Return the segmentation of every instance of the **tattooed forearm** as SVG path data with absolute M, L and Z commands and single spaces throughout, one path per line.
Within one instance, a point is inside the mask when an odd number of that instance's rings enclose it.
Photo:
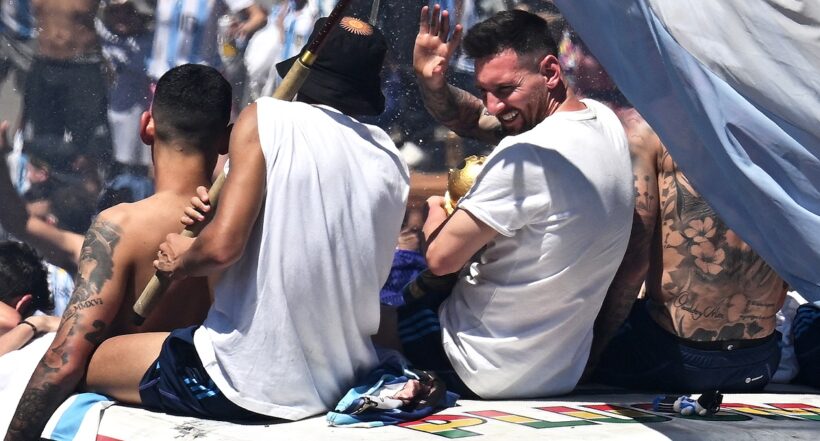
M 46 383 L 37 388 L 28 387 L 22 396 L 15 415 L 9 425 L 8 431 L 5 437 L 5 441 L 30 440 L 38 440 L 48 419 L 61 402 L 59 399 L 60 391 L 57 386 L 49 383 Z M 41 423 L 31 424 L 32 421 L 43 422 Z
M 6 439 L 37 439 L 51 414 L 75 388 L 82 377 L 87 362 L 93 348 L 99 345 L 105 337 L 108 325 L 106 321 L 98 318 L 97 311 L 106 304 L 101 295 L 104 286 L 114 275 L 114 251 L 120 240 L 121 230 L 117 225 L 103 221 L 95 221 L 86 235 L 80 259 L 76 286 L 65 312 L 55 339 L 36 369 L 19 403 Z
M 504 136 L 503 129 L 497 118 L 488 114 L 480 99 L 463 90 L 450 85 L 442 90 L 434 90 L 427 88 L 420 84 L 421 95 L 426 108 L 435 119 L 459 135 L 478 139 L 496 145 Z

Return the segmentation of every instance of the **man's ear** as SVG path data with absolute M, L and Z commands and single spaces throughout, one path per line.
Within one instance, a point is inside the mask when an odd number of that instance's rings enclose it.
M 32 294 L 25 294 L 16 302 L 15 307 L 19 314 L 24 317 L 28 315 L 27 313 L 29 309 L 32 304 L 33 298 Z
M 150 111 L 146 111 L 141 114 L 140 120 L 140 137 L 143 143 L 147 145 L 152 146 L 154 142 L 155 136 L 155 129 L 154 120 L 152 115 Z
M 562 81 L 562 70 L 559 61 L 555 55 L 549 54 L 542 59 L 539 64 L 539 72 L 545 79 L 548 88 L 552 89 L 558 86 Z
M 230 123 L 227 127 L 223 135 L 218 142 L 217 150 L 220 155 L 224 155 L 228 154 L 229 148 L 229 143 L 234 124 Z

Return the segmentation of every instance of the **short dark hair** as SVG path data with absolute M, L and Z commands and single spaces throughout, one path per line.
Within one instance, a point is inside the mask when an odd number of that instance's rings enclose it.
M 57 226 L 61 229 L 80 234 L 85 234 L 91 224 L 92 220 L 96 213 L 96 206 L 95 201 L 91 194 L 80 184 L 67 184 L 54 189 L 49 199 L 50 205 L 50 211 L 57 220 Z
M 49 211 L 56 219 L 58 228 L 80 234 L 85 234 L 96 212 L 96 208 L 94 199 L 81 183 L 70 180 L 65 180 L 58 178 L 53 178 L 44 182 L 32 184 L 30 188 L 23 194 L 23 198 L 26 203 L 45 201 L 49 202 Z
M 226 129 L 229 122 L 232 102 L 231 86 L 216 69 L 204 65 L 186 64 L 174 68 L 165 73 L 157 82 L 152 108 L 157 137 L 162 141 L 183 140 L 199 146 L 213 139 Z
M 33 248 L 24 243 L 13 241 L 0 241 L 0 301 L 9 303 L 26 294 L 31 294 L 33 298 L 32 307 L 29 311 L 21 311 L 21 315 L 28 316 L 34 309 L 49 313 L 54 307 L 48 285 L 47 272 L 40 257 Z
M 557 55 L 557 46 L 546 21 L 537 15 L 522 10 L 511 10 L 500 12 L 485 20 L 474 25 L 465 36 L 462 47 L 469 58 L 478 59 L 498 54 L 510 48 L 519 55 L 537 53 Z

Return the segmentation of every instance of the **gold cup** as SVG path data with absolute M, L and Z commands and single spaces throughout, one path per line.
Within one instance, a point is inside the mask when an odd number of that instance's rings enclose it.
M 483 167 L 486 157 L 482 155 L 472 155 L 465 158 L 464 165 L 460 168 L 450 168 L 448 175 L 448 180 L 447 191 L 445 194 L 445 209 L 449 216 L 454 210 L 459 200 L 469 191 L 473 184 L 476 177 Z

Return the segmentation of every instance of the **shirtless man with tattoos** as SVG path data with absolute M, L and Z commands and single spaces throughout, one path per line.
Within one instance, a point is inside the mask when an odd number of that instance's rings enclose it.
M 205 278 L 198 277 L 173 283 L 153 314 L 139 328 L 131 324 L 132 306 L 154 272 L 153 262 L 166 235 L 181 231 L 180 217 L 197 187 L 210 185 L 210 178 L 218 153 L 226 153 L 231 102 L 231 88 L 227 81 L 213 68 L 197 65 L 185 65 L 171 70 L 159 80 L 151 112 L 143 113 L 141 121 L 141 135 L 144 142 L 151 145 L 156 171 L 156 193 L 147 199 L 131 204 L 121 204 L 101 212 L 86 235 L 79 262 L 77 284 L 53 343 L 37 367 L 21 399 L 5 440 L 37 439 L 51 414 L 83 380 L 91 355 L 102 341 L 112 336 L 140 332 L 167 330 L 201 323 L 210 305 L 210 298 Z
M 596 341 L 593 354 L 603 352 L 593 381 L 627 387 L 701 392 L 711 389 L 726 391 L 749 391 L 764 388 L 777 368 L 780 356 L 775 315 L 782 306 L 786 291 L 786 283 L 740 237 L 727 227 L 682 173 L 656 134 L 635 110 L 620 111 L 629 138 L 636 191 L 636 210 L 630 244 L 596 323 Z M 627 319 L 604 350 L 604 344 L 628 314 Z M 635 302 L 641 287 L 645 282 L 646 298 Z
M 627 103 L 595 59 L 578 43 L 575 64 L 576 88 L 580 94 L 602 100 L 618 114 L 628 135 L 634 178 L 636 201 L 633 227 L 628 249 L 595 324 L 595 335 L 588 370 L 592 370 L 597 359 L 603 355 L 593 380 L 623 387 L 701 392 L 711 389 L 748 391 L 760 389 L 768 382 L 778 365 L 780 351 L 777 344 L 779 337 L 775 332 L 775 314 L 782 305 L 786 290 L 783 280 L 739 237 L 725 225 L 677 166 L 657 135 L 638 112 Z M 647 289 L 645 299 L 635 302 L 643 283 Z
M 100 4 L 99 0 L 32 0 L 32 7 L 38 28 L 37 49 L 26 84 L 24 96 L 24 106 L 28 139 L 45 135 L 63 136 L 66 131 L 70 133 L 74 144 L 79 146 L 83 155 L 95 164 L 106 165 L 111 161 L 111 141 L 107 119 L 107 87 L 103 72 L 102 54 L 94 22 Z

